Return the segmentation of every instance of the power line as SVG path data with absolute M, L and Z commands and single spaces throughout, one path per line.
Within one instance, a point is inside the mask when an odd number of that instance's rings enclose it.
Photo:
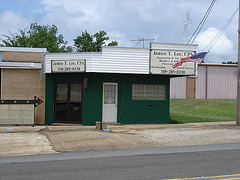
M 228 26 L 231 22 L 235 15 L 239 9 L 239 7 L 238 7 L 233 14 L 229 19 L 227 22 L 218 33 L 218 34 L 215 35 L 215 36 L 210 42 L 203 50 L 204 51 L 209 47 L 208 51 L 210 51 L 210 50 L 215 44 L 224 32 Z
M 200 32 L 202 28 L 205 23 L 207 18 L 208 18 L 209 15 L 216 0 L 212 0 L 212 1 L 207 11 L 201 21 L 198 26 L 189 40 L 187 44 L 191 44 L 193 43 Z

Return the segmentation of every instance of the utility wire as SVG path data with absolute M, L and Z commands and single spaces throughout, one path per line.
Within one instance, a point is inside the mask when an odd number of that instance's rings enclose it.
M 189 40 L 187 44 L 192 44 L 200 32 L 202 28 L 205 23 L 207 18 L 208 18 L 209 15 L 216 0 L 212 0 L 212 1 L 207 11 L 201 21 L 198 26 Z
M 208 51 L 210 51 L 210 50 L 215 44 L 224 32 L 228 26 L 231 22 L 235 15 L 239 9 L 239 7 L 238 7 L 230 18 L 227 22 L 218 33 L 218 34 L 215 35 L 215 36 L 210 42 L 202 51 L 204 51 L 209 47 Z

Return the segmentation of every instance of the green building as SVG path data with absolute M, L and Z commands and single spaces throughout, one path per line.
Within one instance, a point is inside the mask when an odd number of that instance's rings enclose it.
M 44 63 L 44 71 L 46 78 L 46 99 L 45 112 L 46 124 L 59 123 L 77 123 L 85 125 L 93 125 L 98 121 L 102 120 L 108 123 L 135 124 L 164 124 L 169 123 L 169 107 L 170 77 L 193 75 L 195 74 L 196 67 L 195 63 L 191 62 L 185 63 L 175 69 L 171 66 L 183 58 L 196 52 L 197 45 L 173 44 L 151 43 L 151 48 L 132 48 L 110 47 L 102 47 L 102 52 L 78 53 L 49 53 L 45 54 Z

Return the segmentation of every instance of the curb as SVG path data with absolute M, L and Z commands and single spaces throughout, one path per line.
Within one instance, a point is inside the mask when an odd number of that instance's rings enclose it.
M 46 126 L 3 126 L 1 127 L 0 128 L 0 133 L 14 133 L 29 132 L 38 132 L 44 129 L 46 129 Z
M 236 126 L 236 127 L 240 127 L 240 126 L 237 126 L 235 121 L 228 121 L 226 122 L 210 122 L 196 123 L 176 124 L 141 124 L 121 125 L 108 125 L 108 129 L 109 129 L 113 132 L 121 132 L 136 131 L 146 129 L 167 129 L 188 128 L 215 128 L 232 127 Z M 70 125 L 64 126 L 57 126 L 53 125 L 47 126 L 30 126 L 24 125 L 26 126 L 0 126 L 0 133 L 11 133 L 32 132 L 38 132 L 42 130 L 55 131 L 87 131 L 96 130 L 96 126 L 68 126 Z

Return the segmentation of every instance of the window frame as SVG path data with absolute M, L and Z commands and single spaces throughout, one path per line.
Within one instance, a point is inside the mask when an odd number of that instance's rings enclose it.
M 132 100 L 139 100 L 156 101 L 165 101 L 167 98 L 167 86 L 164 84 L 132 84 Z
M 112 104 L 116 104 L 116 97 L 117 89 L 117 85 L 111 84 L 104 84 L 104 104 Z M 111 87 L 111 91 L 108 90 L 108 87 Z M 111 98 L 111 102 L 112 103 L 109 103 L 109 98 Z M 111 97 L 109 95 L 108 96 L 109 92 L 111 92 Z M 112 87 L 114 87 L 114 91 L 112 91 Z M 112 96 L 112 93 L 114 93 L 114 96 Z M 105 89 L 107 86 L 107 91 Z M 107 102 L 106 103 L 106 99 L 107 97 Z M 106 95 L 107 92 L 107 96 Z M 114 102 L 113 100 L 114 98 Z

